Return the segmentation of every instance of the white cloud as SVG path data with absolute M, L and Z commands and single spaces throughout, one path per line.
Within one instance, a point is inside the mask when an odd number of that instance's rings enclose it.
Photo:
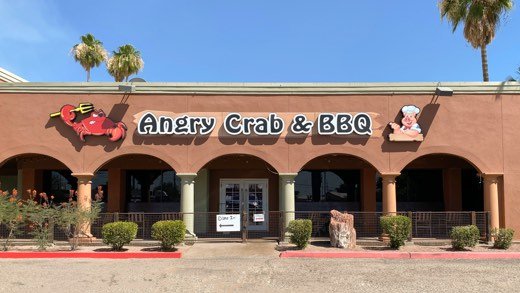
M 56 41 L 66 38 L 68 34 L 65 26 L 59 24 L 60 14 L 53 2 L 49 1 L 0 0 L 0 17 L 2 24 L 2 29 L 0 29 L 0 41 L 5 41 L 29 43 L 43 43 Z

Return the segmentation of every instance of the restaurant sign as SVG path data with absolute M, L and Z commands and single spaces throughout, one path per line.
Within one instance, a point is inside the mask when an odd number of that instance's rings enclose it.
M 311 134 L 315 129 L 319 135 L 347 135 L 352 134 L 372 136 L 372 117 L 366 113 L 320 113 L 312 115 L 314 119 L 308 118 L 306 114 L 298 113 L 289 118 L 290 125 L 286 126 L 287 117 L 282 117 L 276 113 L 269 113 L 265 115 L 246 115 L 234 112 L 225 114 L 222 119 L 209 115 L 189 114 L 181 114 L 147 111 L 137 115 L 137 132 L 141 135 L 209 135 L 216 128 L 218 120 L 222 120 L 222 127 L 226 134 L 233 136 L 247 136 L 251 135 L 266 136 L 277 136 L 287 130 L 295 134 Z

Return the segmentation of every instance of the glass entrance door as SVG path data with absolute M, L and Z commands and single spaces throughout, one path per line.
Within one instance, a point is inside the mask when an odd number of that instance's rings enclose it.
M 221 179 L 220 206 L 220 213 L 240 213 L 240 215 L 245 208 L 248 230 L 267 230 L 268 214 L 268 179 Z

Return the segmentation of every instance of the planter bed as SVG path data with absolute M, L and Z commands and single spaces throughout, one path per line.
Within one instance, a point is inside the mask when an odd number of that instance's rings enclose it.
M 312 241 L 306 249 L 297 251 L 295 246 L 289 245 L 278 246 L 277 250 L 281 251 L 280 257 L 285 258 L 295 258 L 299 257 L 306 258 L 372 258 L 395 259 L 520 259 L 520 244 L 515 243 L 507 250 L 494 249 L 492 245 L 484 244 L 479 244 L 475 247 L 462 251 L 454 251 L 450 245 L 427 246 L 423 245 L 415 245 L 412 243 L 408 243 L 397 251 L 385 246 L 359 245 L 351 250 L 330 247 L 327 241 Z
M 157 248 L 127 247 L 122 251 L 112 251 L 105 246 L 101 247 L 95 246 L 81 246 L 77 251 L 71 251 L 65 246 L 57 246 L 49 247 L 47 251 L 37 251 L 35 247 L 26 246 L 24 247 L 16 247 L 10 251 L 0 252 L 0 258 L 9 259 L 20 259 L 29 258 L 33 259 L 64 258 L 87 258 L 110 259 L 116 259 L 147 258 L 151 259 L 166 258 L 170 259 L 182 257 L 182 252 L 179 250 L 163 252 Z

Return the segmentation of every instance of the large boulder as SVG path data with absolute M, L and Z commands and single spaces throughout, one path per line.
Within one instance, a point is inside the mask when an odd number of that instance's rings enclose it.
M 336 210 L 331 210 L 331 218 L 329 226 L 330 242 L 332 247 L 347 248 L 355 248 L 356 244 L 356 232 L 354 228 L 354 218 L 352 214 L 342 213 Z

